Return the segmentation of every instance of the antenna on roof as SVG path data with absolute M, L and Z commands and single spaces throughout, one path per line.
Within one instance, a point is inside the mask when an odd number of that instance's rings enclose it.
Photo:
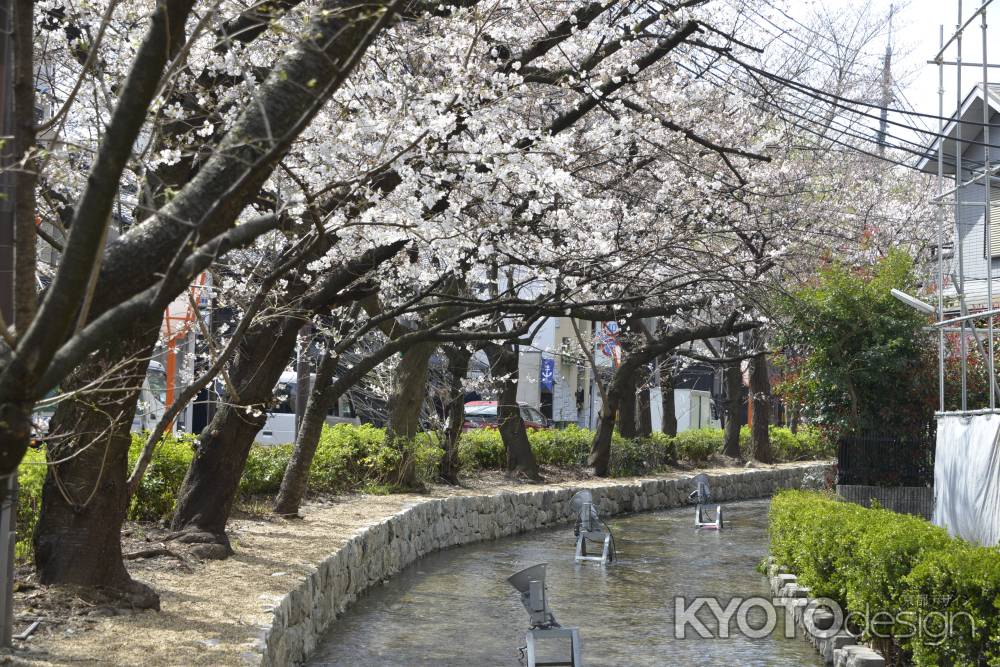
M 575 558 L 576 562 L 593 561 L 603 564 L 611 562 L 615 556 L 614 541 L 610 530 L 600 518 L 591 492 L 587 490 L 576 492 L 570 502 L 570 510 L 577 518 L 573 533 L 577 537 Z M 587 541 L 603 544 L 601 556 L 587 556 Z

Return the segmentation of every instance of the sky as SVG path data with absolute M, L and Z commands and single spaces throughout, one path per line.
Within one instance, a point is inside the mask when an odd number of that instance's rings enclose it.
M 790 0 L 786 5 L 790 14 L 804 19 L 819 6 L 826 8 L 870 6 L 872 12 L 887 16 L 893 7 L 893 76 L 901 93 L 893 106 L 908 108 L 936 116 L 939 111 L 938 89 L 939 85 L 938 67 L 927 62 L 935 57 L 939 49 L 942 25 L 945 40 L 950 39 L 958 23 L 958 10 L 961 2 L 964 23 L 983 0 Z M 982 63 L 982 37 L 979 17 L 965 30 L 963 42 L 963 62 Z M 986 13 L 989 30 L 989 61 L 1000 64 L 1000 0 L 987 7 Z M 956 66 L 944 66 L 944 117 L 950 116 L 958 106 L 957 95 Z M 963 97 L 982 79 L 982 68 L 963 67 L 961 93 Z M 912 116 L 895 118 L 919 126 L 924 122 L 936 130 L 937 120 L 932 118 L 918 120 Z M 945 52 L 945 61 L 955 61 L 958 49 L 953 43 Z M 989 70 L 989 82 L 1000 83 L 1000 67 Z M 876 48 L 884 51 L 887 35 Z
M 957 25 L 959 0 L 911 0 L 895 13 L 894 41 L 902 53 L 902 71 L 896 76 L 906 96 L 918 111 L 936 114 L 938 110 L 938 67 L 926 62 L 934 57 L 939 50 L 940 26 L 944 24 L 945 40 L 950 38 Z M 978 17 L 965 31 L 963 42 L 963 62 L 982 63 L 982 33 Z M 986 11 L 992 53 L 988 53 L 989 61 L 1000 63 L 1000 1 L 989 6 Z M 950 115 L 956 106 L 956 67 L 947 65 L 944 69 L 945 115 Z M 962 91 L 963 95 L 982 79 L 981 68 L 963 67 Z M 979 0 L 964 0 L 963 4 L 963 22 L 981 4 Z M 946 51 L 945 60 L 955 61 L 957 53 L 957 46 L 953 45 Z M 873 6 L 889 12 L 889 0 L 873 0 Z M 989 73 L 989 82 L 1000 82 L 1000 70 L 993 68 Z

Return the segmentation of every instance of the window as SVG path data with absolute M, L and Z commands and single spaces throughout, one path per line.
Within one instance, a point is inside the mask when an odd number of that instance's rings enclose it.
M 989 231 L 990 257 L 995 258 L 1000 257 L 1000 188 L 993 187 L 990 191 L 990 210 Z

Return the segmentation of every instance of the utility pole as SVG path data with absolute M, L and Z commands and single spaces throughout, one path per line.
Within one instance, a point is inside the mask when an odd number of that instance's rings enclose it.
M 3 316 L 2 326 L 7 326 L 14 322 L 14 259 L 15 229 L 15 180 L 10 168 L 13 164 L 17 148 L 14 139 L 14 50 L 13 46 L 14 0 L 0 0 L 0 312 Z M 17 471 L 0 480 L 0 647 L 7 648 L 12 646 L 13 622 L 13 572 L 16 537 L 16 509 L 18 485 Z
M 883 62 L 882 81 L 881 80 L 882 89 L 880 123 L 878 138 L 878 152 L 880 157 L 884 157 L 886 144 L 887 130 L 887 117 L 888 109 L 893 99 L 891 88 L 892 84 L 891 64 L 892 50 L 892 24 L 894 12 L 894 5 L 890 5 L 889 18 L 889 34 Z

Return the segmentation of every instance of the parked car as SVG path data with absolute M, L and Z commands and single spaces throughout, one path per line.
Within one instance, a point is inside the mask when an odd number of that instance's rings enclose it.
M 479 428 L 498 428 L 498 403 L 494 401 L 472 401 L 465 404 L 465 421 L 463 425 L 463 430 L 467 430 Z M 523 403 L 517 403 L 526 428 L 533 430 L 546 429 L 551 428 L 551 422 L 537 409 Z

